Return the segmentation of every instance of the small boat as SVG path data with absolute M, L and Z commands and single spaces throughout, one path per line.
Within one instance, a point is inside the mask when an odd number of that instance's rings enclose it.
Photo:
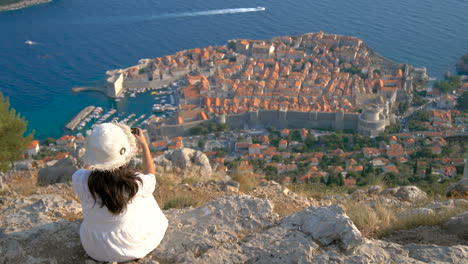
M 136 94 L 135 93 L 131 93 L 130 96 L 131 97 L 136 97 Z
M 159 104 L 154 104 L 152 110 L 154 112 L 159 112 L 157 113 L 162 112 L 164 111 L 161 105 Z
M 256 9 L 256 11 L 263 11 L 267 9 L 265 7 L 257 6 Z

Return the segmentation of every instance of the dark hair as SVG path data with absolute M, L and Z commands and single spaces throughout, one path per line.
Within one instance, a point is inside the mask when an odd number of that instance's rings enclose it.
M 125 165 L 114 171 L 102 171 L 96 170 L 92 171 L 88 179 L 88 184 L 89 190 L 96 203 L 96 195 L 101 199 L 101 208 L 105 206 L 112 214 L 117 215 L 121 213 L 126 209 L 127 205 L 137 193 L 139 188 L 137 181 L 143 182 L 142 181 L 129 166 Z

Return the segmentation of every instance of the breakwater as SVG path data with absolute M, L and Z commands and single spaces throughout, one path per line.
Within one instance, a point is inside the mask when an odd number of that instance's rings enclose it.
M 77 92 L 90 91 L 94 91 L 99 92 L 105 94 L 106 94 L 106 89 L 103 87 L 74 87 L 70 90 L 72 90 L 72 92 Z
M 70 130 L 74 130 L 82 120 L 94 110 L 95 106 L 87 106 L 82 110 L 68 123 L 67 123 L 65 127 Z

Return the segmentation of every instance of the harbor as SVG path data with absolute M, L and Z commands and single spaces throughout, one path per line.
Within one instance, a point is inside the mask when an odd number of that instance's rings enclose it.
M 150 122 L 150 121 L 161 122 L 173 117 L 178 111 L 177 87 L 182 84 L 182 80 L 178 82 L 174 82 L 169 85 L 165 85 L 159 88 L 146 88 L 126 89 L 115 99 L 109 99 L 108 105 L 89 106 L 81 110 L 65 127 L 69 131 L 65 134 L 88 135 L 94 127 L 105 122 L 120 122 L 132 127 L 141 127 Z

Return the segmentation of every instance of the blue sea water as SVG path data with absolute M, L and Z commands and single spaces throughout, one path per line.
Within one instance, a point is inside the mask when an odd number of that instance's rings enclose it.
M 452 69 L 459 56 L 468 51 L 468 0 L 391 0 L 337 0 L 333 1 L 303 0 L 239 0 L 233 1 L 211 0 L 141 0 L 137 1 L 119 0 L 55 0 L 50 3 L 14 11 L 0 13 L 0 91 L 10 98 L 11 105 L 29 121 L 28 129 L 36 131 L 36 138 L 58 137 L 64 133 L 63 125 L 85 106 L 90 105 L 110 107 L 116 104 L 120 111 L 132 111 L 138 113 L 150 113 L 147 105 L 129 101 L 117 103 L 96 92 L 72 93 L 70 89 L 77 85 L 92 86 L 103 82 L 106 70 L 132 66 L 141 58 L 152 58 L 174 53 L 179 50 L 210 45 L 221 45 L 234 38 L 265 39 L 283 35 L 293 35 L 321 31 L 359 37 L 381 54 L 397 62 L 420 66 L 426 66 L 430 75 L 437 77 Z M 268 10 L 260 12 L 237 12 L 241 8 L 252 8 L 263 5 Z M 26 40 L 35 41 L 36 45 L 25 45 Z

